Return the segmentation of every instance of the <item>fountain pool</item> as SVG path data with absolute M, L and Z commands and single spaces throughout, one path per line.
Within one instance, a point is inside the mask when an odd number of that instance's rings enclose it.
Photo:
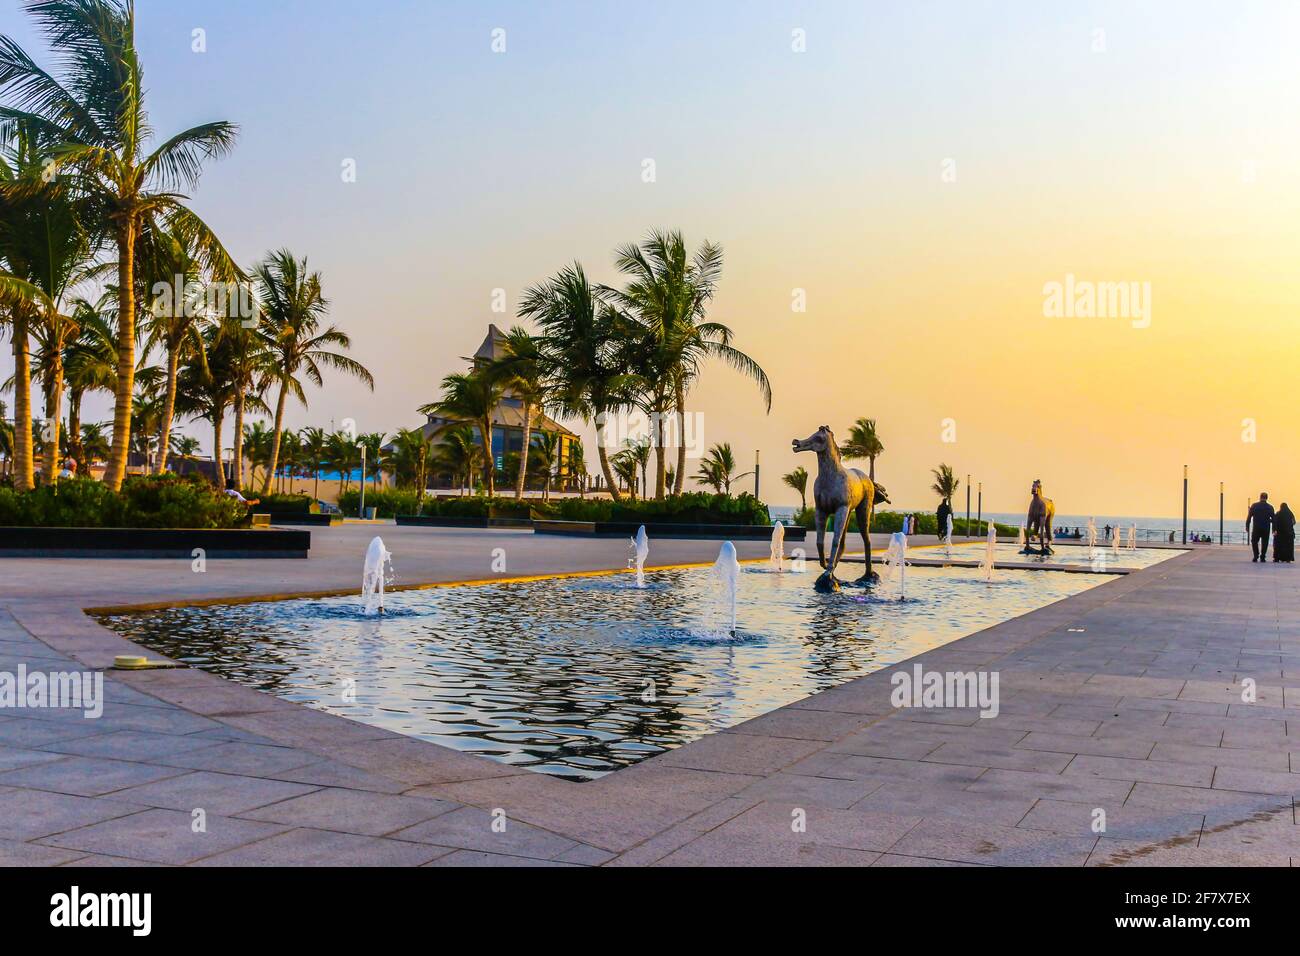
M 1145 568 L 1184 553 L 1182 550 L 1166 548 L 1127 548 L 1116 551 L 1100 548 L 1090 548 L 1085 544 L 1069 544 L 1052 540 L 1053 553 L 1048 556 L 1022 555 L 1020 546 L 999 542 L 992 549 L 992 556 L 998 565 L 1018 565 L 1049 564 L 1083 568 L 1101 572 L 1108 570 L 1133 570 Z M 989 553 L 988 544 L 975 542 L 962 542 L 953 547 L 951 555 L 952 560 L 969 561 L 986 560 Z M 919 559 L 945 560 L 949 557 L 943 547 L 930 546 L 909 549 L 908 560 Z
M 777 573 L 765 562 L 741 565 L 736 577 L 738 618 L 735 636 L 712 568 L 647 571 L 645 587 L 637 588 L 634 574 L 559 578 L 386 593 L 384 616 L 365 616 L 356 596 L 163 610 L 101 617 L 105 625 L 163 654 L 286 699 L 501 762 L 575 779 L 595 778 L 1104 582 L 1105 577 L 1042 571 L 1007 572 L 991 587 L 976 569 L 909 567 L 905 603 L 850 585 L 838 594 L 814 593 L 815 561 L 802 573 Z

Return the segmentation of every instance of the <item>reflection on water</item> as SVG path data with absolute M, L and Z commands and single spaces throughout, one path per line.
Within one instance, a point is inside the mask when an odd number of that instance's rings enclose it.
M 1142 569 L 1184 553 L 1181 549 L 1137 548 L 1132 550 L 1122 547 L 1116 553 L 1109 543 L 1102 542 L 1099 535 L 1099 543 L 1092 551 L 1085 545 L 1052 542 L 1053 553 L 1049 556 L 1023 555 L 1015 544 L 999 543 L 995 549 L 995 564 L 1000 565 L 1010 563 L 1022 564 L 1045 563 L 1083 567 L 1103 572 L 1107 568 Z M 952 545 L 952 558 L 956 560 L 978 561 L 984 557 L 986 546 L 984 542 L 963 542 Z M 945 556 L 944 547 L 919 547 L 909 549 L 908 558 L 943 560 Z
M 1008 573 L 991 587 L 971 570 L 912 568 L 907 603 L 887 602 L 860 588 L 823 596 L 812 591 L 813 574 L 773 573 L 765 567 L 745 567 L 739 579 L 739 627 L 734 638 L 708 569 L 648 573 L 646 589 L 637 588 L 631 575 L 562 579 L 389 593 L 385 618 L 366 618 L 356 597 L 156 611 L 103 618 L 105 624 L 154 650 L 264 691 L 381 727 L 530 769 L 581 779 L 591 779 L 1100 583 L 1092 576 L 1041 572 Z

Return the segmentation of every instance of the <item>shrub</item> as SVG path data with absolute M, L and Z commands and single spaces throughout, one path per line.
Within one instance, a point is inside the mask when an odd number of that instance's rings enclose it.
M 550 510 L 562 520 L 714 524 L 735 525 L 769 525 L 771 521 L 767 506 L 747 492 L 736 497 L 700 492 L 691 492 L 667 497 L 662 500 L 624 500 L 620 502 L 598 499 L 565 499 L 553 502 Z
M 254 510 L 260 513 L 306 514 L 311 513 L 315 500 L 310 495 L 287 494 L 271 494 L 261 495 L 257 492 L 252 490 L 244 490 L 243 495 L 250 500 L 260 499 L 259 504 L 255 506 Z
M 872 533 L 890 533 L 901 530 L 903 517 L 906 513 L 885 511 L 874 513 L 871 525 Z M 917 520 L 916 535 L 937 535 L 937 516 L 933 513 L 916 513 Z M 793 524 L 815 531 L 815 509 L 809 508 L 796 513 Z M 953 536 L 966 536 L 967 519 L 953 516 Z M 976 521 L 973 517 L 970 522 L 973 535 L 982 537 L 987 534 L 987 520 Z M 1015 537 L 1018 533 L 1018 528 L 995 522 L 999 536 Z M 854 533 L 858 531 L 855 514 L 850 514 L 849 531 Z
M 26 493 L 0 487 L 0 527 L 190 528 L 210 529 L 235 527 L 245 515 L 244 505 L 217 491 L 198 475 L 182 477 L 164 475 L 129 477 L 124 481 L 120 492 L 114 493 L 99 481 L 86 478 L 63 479 L 55 485 L 44 485 Z

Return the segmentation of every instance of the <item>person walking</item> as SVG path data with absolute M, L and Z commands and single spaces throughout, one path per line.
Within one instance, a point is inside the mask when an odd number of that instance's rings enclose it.
M 1252 551 L 1252 562 L 1263 562 L 1267 560 L 1267 551 L 1275 513 L 1273 508 L 1268 502 L 1267 492 L 1260 493 L 1259 500 L 1250 507 L 1246 524 L 1250 536 Z
M 1287 503 L 1283 502 L 1274 518 L 1274 562 L 1287 563 L 1294 563 L 1295 524 L 1296 520 Z

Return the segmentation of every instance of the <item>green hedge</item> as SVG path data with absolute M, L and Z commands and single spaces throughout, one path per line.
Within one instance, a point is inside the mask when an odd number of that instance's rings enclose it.
M 547 518 L 578 521 L 654 521 L 664 523 L 701 523 L 739 525 L 766 525 L 771 523 L 767 506 L 747 493 L 736 497 L 703 493 L 688 493 L 659 500 L 627 500 L 617 503 L 607 499 L 557 498 L 545 503 L 537 499 L 526 499 L 520 502 L 511 497 L 462 496 L 437 498 L 426 494 L 420 514 L 447 517 Z M 386 490 L 366 493 L 366 507 L 376 507 L 377 518 L 416 515 L 417 503 L 415 491 Z M 358 491 L 349 491 L 339 497 L 339 506 L 346 515 L 356 515 L 360 504 Z
M 219 492 L 199 476 L 164 476 L 127 477 L 117 494 L 101 482 L 91 479 L 66 479 L 25 492 L 0 487 L 0 527 L 174 528 L 220 529 L 236 527 L 246 514 L 246 508 L 234 499 Z
M 901 530 L 904 513 L 888 511 L 874 513 L 871 525 L 871 532 L 890 533 Z M 913 515 L 918 519 L 915 534 L 937 536 L 937 516 L 933 513 L 921 513 Z M 794 524 L 815 531 L 815 511 L 810 508 L 796 513 Z M 967 535 L 967 520 L 963 517 L 953 517 L 953 534 L 958 537 Z M 987 520 L 977 521 L 972 518 L 970 522 L 972 535 L 982 537 L 987 534 Z M 1017 537 L 1018 528 L 995 522 L 999 536 Z M 857 532 L 856 515 L 850 514 L 849 531 Z
M 243 493 L 248 500 L 260 499 L 254 510 L 260 513 L 306 514 L 311 513 L 314 500 L 311 496 L 291 494 L 270 494 L 262 495 L 257 490 L 246 489 Z

